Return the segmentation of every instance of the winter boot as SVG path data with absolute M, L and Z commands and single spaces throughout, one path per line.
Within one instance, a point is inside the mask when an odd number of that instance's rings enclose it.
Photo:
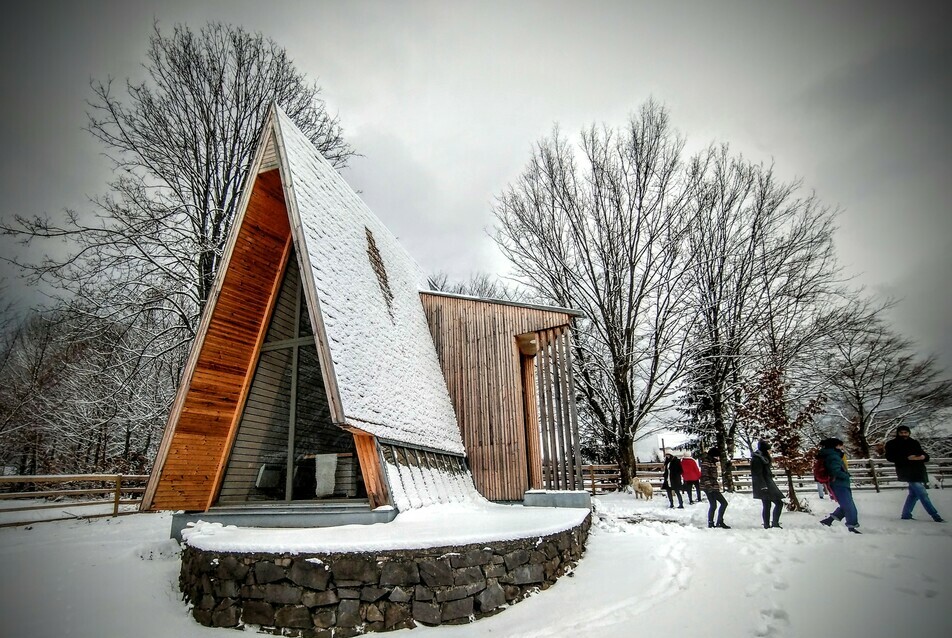
M 708 521 L 708 528 L 714 528 L 715 526 L 715 525 L 714 521 Z
M 825 518 L 820 520 L 820 524 L 830 527 L 833 523 L 835 519 L 831 516 L 829 516 Z
M 724 529 L 731 529 L 731 527 L 722 521 L 719 521 L 716 525 L 716 527 Z
M 853 527 L 847 529 L 851 533 L 857 534 L 861 534 L 861 532 L 857 529 Z

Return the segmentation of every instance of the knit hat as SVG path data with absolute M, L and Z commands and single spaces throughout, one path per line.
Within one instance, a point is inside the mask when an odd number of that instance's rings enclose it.
M 833 437 L 831 438 L 827 438 L 820 442 L 820 447 L 825 448 L 835 448 L 840 445 L 844 445 L 844 442 L 837 438 Z

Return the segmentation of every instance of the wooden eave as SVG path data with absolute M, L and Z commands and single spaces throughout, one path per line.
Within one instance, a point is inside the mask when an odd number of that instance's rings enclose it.
M 584 317 L 585 313 L 576 309 L 525 303 L 508 300 L 486 298 L 441 291 L 428 290 L 424 291 L 420 291 L 420 295 L 429 295 L 495 305 L 509 306 L 558 314 L 568 315 L 572 317 Z

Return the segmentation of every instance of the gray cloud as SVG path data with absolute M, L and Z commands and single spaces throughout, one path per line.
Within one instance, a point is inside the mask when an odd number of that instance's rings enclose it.
M 891 2 L 778 4 L 741 0 L 714 3 L 444 2 L 387 3 L 188 1 L 148 2 L 90 1 L 17 4 L 2 25 L 0 79 L 6 89 L 0 135 L 5 151 L 0 168 L 4 200 L 0 214 L 56 212 L 65 207 L 87 207 L 86 196 L 102 192 L 109 174 L 97 147 L 82 130 L 89 78 L 137 78 L 154 18 L 165 28 L 182 21 L 197 26 L 212 18 L 259 30 L 285 46 L 301 70 L 322 85 L 331 110 L 338 110 L 348 138 L 362 154 L 345 175 L 427 271 L 444 270 L 457 277 L 506 268 L 487 235 L 493 199 L 522 170 L 532 143 L 559 122 L 568 136 L 591 122 L 617 126 L 651 94 L 670 106 L 674 122 L 696 147 L 717 139 L 755 160 L 773 161 L 783 177 L 799 177 L 827 203 L 843 209 L 837 241 L 847 270 L 872 289 L 904 297 L 893 316 L 899 327 L 952 362 L 950 315 L 944 282 L 952 272 L 952 221 L 945 187 L 952 172 L 948 108 L 952 65 L 942 4 L 900 5 Z M 4 254 L 17 249 L 3 242 Z

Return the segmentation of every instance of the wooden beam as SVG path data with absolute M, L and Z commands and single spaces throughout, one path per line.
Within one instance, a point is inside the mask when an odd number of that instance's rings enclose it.
M 348 426 L 346 428 L 354 437 L 358 460 L 369 502 L 371 509 L 385 505 L 392 505 L 380 454 L 377 444 L 376 437 L 359 429 Z
M 521 370 L 523 394 L 523 408 L 526 437 L 526 446 L 529 489 L 541 489 L 543 484 L 538 409 L 538 399 L 535 380 L 535 357 L 523 356 L 521 360 Z

